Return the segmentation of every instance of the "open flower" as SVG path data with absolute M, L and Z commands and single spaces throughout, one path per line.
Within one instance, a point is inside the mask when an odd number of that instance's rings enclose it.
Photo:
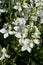
M 24 38 L 27 37 L 28 28 L 27 28 L 24 26 L 15 26 L 14 29 L 16 33 L 15 32 L 15 36 L 18 38 L 22 38 L 20 37 Z
M 43 6 L 43 0 L 35 0 L 36 7 L 41 6 Z
M 35 44 L 39 44 L 40 43 L 39 39 L 35 39 L 33 40 Z
M 35 25 L 35 33 L 32 33 L 32 37 L 35 38 L 40 38 L 40 34 L 41 34 L 37 27 Z
M 25 25 L 26 24 L 26 20 L 23 18 L 21 18 L 17 17 L 16 21 L 14 18 L 14 22 L 11 23 L 14 25 Z
M 4 9 L 0 9 L 0 13 L 3 13 L 8 11 Z
M 32 42 L 28 39 L 24 39 L 22 49 L 20 50 L 24 51 L 27 50 L 30 54 L 31 51 L 31 47 L 32 49 L 34 45 L 33 42 Z
M 17 2 L 15 6 L 14 5 L 14 9 L 18 10 L 19 12 L 22 11 L 21 4 L 20 2 Z
M 2 60 L 6 58 L 10 58 L 10 54 L 9 56 L 6 52 L 7 51 L 4 47 L 1 51 L 2 53 L 2 57 L 1 55 L 0 60 Z
M 29 9 L 29 4 L 24 2 L 23 3 L 22 7 L 25 8 Z
M 10 35 L 8 34 L 13 35 L 14 33 L 14 31 L 11 31 L 12 27 L 11 29 L 11 25 L 7 24 L 6 23 L 2 29 L 0 29 L 0 31 L 3 35 L 4 33 L 4 38 L 6 38 Z

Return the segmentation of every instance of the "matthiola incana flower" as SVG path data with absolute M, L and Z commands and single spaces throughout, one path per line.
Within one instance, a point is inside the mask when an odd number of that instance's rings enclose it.
M 23 8 L 29 9 L 29 4 L 25 2 L 23 2 L 23 6 L 22 4 Z
M 40 34 L 41 34 L 37 27 L 35 25 L 35 31 L 36 32 L 32 33 L 32 37 L 35 38 L 40 38 Z
M 43 19 L 41 19 L 40 22 L 40 24 L 43 24 Z
M 37 16 L 31 16 L 31 18 L 33 21 L 37 21 Z
M 2 51 L 1 49 L 2 55 L 0 58 L 0 60 L 2 60 L 6 58 L 11 58 L 9 57 L 11 56 L 6 53 L 7 52 L 6 48 L 3 47 Z
M 24 26 L 15 26 L 14 29 L 16 33 L 15 34 L 16 37 L 19 38 L 23 37 L 24 38 L 27 36 L 28 28 L 27 28 Z
M 6 23 L 2 29 L 0 29 L 0 31 L 4 36 L 4 38 L 6 38 L 10 35 L 8 34 L 13 35 L 14 34 L 14 30 L 13 32 L 12 29 L 11 24 L 10 26 L 7 22 L 7 25 Z
M 26 24 L 26 20 L 23 18 L 19 18 L 19 17 L 15 20 L 13 20 L 15 21 L 11 23 L 14 25 L 25 25 Z
M 41 6 L 43 6 L 43 0 L 35 0 L 36 7 Z
M 39 39 L 35 39 L 33 40 L 35 44 L 39 44 L 40 43 Z
M 43 17 L 43 10 L 40 10 L 38 14 L 38 17 L 39 15 L 42 19 Z
M 27 50 L 30 54 L 31 51 L 31 47 L 32 49 L 34 45 L 29 39 L 25 39 L 23 42 L 23 45 L 21 50 L 23 51 Z
M 21 4 L 20 2 L 17 2 L 15 6 L 14 5 L 14 9 L 18 10 L 19 12 L 22 11 Z
M 5 9 L 0 9 L 0 13 L 8 12 L 5 10 Z

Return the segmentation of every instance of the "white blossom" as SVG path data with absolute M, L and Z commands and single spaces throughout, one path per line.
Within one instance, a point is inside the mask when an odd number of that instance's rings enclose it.
M 11 26 L 12 25 L 5 24 L 3 28 L 1 30 L 0 28 L 0 33 L 2 33 L 3 34 L 5 39 L 10 35 L 8 34 L 12 35 L 16 32 L 10 30 L 12 29 Z
M 14 9 L 18 10 L 19 12 L 22 11 L 21 4 L 20 2 L 17 2 L 15 6 L 14 5 Z
M 9 56 L 6 52 L 7 51 L 6 48 L 3 47 L 2 51 L 1 49 L 2 55 L 0 58 L 0 60 L 2 60 L 6 58 L 10 58 L 10 54 Z
M 31 18 L 33 21 L 37 21 L 37 16 L 31 16 Z
M 43 19 L 41 19 L 40 24 L 43 24 Z
M 21 50 L 23 51 L 27 50 L 30 54 L 31 51 L 31 47 L 32 49 L 34 44 L 32 42 L 31 43 L 29 39 L 25 39 L 23 42 L 23 45 Z
M 35 27 L 35 31 L 36 32 L 32 33 L 32 37 L 35 38 L 40 38 L 41 33 L 40 32 L 36 26 Z
M 14 29 L 16 33 L 15 34 L 16 37 L 19 38 L 23 37 L 24 38 L 27 36 L 28 28 L 27 28 L 24 26 L 15 26 Z
M 37 44 L 41 43 L 40 42 L 39 39 L 34 39 L 34 43 Z
M 5 10 L 5 9 L 0 9 L 0 13 L 8 12 Z
M 14 18 L 14 22 L 11 23 L 14 25 L 25 25 L 26 24 L 26 20 L 23 18 L 21 18 L 17 17 L 16 21 Z
M 30 4 L 23 2 L 23 6 L 22 4 L 23 8 L 25 8 L 29 9 L 29 5 Z
M 36 7 L 41 6 L 43 6 L 43 0 L 35 0 Z

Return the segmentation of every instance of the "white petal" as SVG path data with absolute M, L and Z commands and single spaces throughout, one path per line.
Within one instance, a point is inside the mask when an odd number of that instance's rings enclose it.
M 24 51 L 26 50 L 26 47 L 24 46 L 23 45 L 21 50 Z
M 5 33 L 6 32 L 5 28 L 4 28 L 0 29 L 1 34 L 2 33 Z
M 34 43 L 37 44 L 41 43 L 40 42 L 38 39 L 34 39 Z
M 14 29 L 16 31 L 20 30 L 19 29 L 19 26 L 15 26 Z
M 0 13 L 8 12 L 5 10 L 5 9 L 0 9 Z
M 4 53 L 6 52 L 6 50 L 3 46 L 3 49 L 0 51 Z
M 43 24 L 43 19 L 41 19 L 40 23 Z
M 29 39 L 25 39 L 24 41 L 23 39 L 23 44 L 25 45 L 29 43 L 31 41 Z
M 16 32 L 14 31 L 9 31 L 8 33 L 11 35 L 16 34 Z
M 30 45 L 31 49 L 32 47 L 33 49 L 34 43 L 31 42 Z
M 4 38 L 7 38 L 9 36 L 8 33 L 5 33 L 4 36 Z
M 15 7 L 13 8 L 17 10 L 18 8 L 18 6 L 13 6 Z
M 3 54 L 0 58 L 0 60 L 6 59 L 5 58 L 5 56 Z
M 20 44 L 23 45 L 24 38 L 20 38 L 19 41 Z
M 40 3 L 36 3 L 36 7 L 40 6 Z
M 31 48 L 27 47 L 27 50 L 30 54 L 31 52 Z
M 7 58 L 10 58 L 10 55 L 5 54 L 6 59 Z
M 27 37 L 27 33 L 23 33 L 23 38 L 26 38 Z
M 18 38 L 21 38 L 21 34 L 22 33 L 18 32 L 14 35 Z
M 22 10 L 22 9 L 19 5 L 18 10 L 20 13 Z

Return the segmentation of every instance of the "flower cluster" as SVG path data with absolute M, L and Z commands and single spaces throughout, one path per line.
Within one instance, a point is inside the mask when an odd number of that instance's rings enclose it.
M 38 24 L 37 26 L 36 24 L 38 20 L 38 17 L 40 17 L 39 25 L 40 23 L 40 25 L 43 24 L 43 9 L 42 8 L 43 4 L 43 0 L 34 0 L 36 1 L 30 0 L 30 4 L 28 3 L 24 0 L 22 4 L 22 2 L 16 2 L 16 3 L 13 8 L 15 11 L 15 17 L 13 21 L 9 23 L 4 23 L 4 24 L 2 29 L 0 29 L 0 33 L 2 33 L 4 37 L 4 39 L 8 38 L 10 34 L 11 35 L 15 35 L 13 36 L 16 37 L 18 41 L 21 46 L 21 51 L 26 51 L 26 50 L 30 53 L 35 44 L 37 44 L 37 46 L 40 42 L 40 38 L 41 32 L 39 30 Z M 6 56 L 6 58 L 10 57 L 6 54 L 6 50 L 4 47 L 2 51 L 3 53 L 3 54 L 1 58 L 0 59 L 4 59 Z M 0 13 L 5 12 L 5 10 L 0 9 Z M 3 51 L 4 49 L 4 53 Z M 0 0 L 0 2 L 1 2 L 1 1 Z M 34 4 L 35 4 L 35 5 L 34 6 Z

